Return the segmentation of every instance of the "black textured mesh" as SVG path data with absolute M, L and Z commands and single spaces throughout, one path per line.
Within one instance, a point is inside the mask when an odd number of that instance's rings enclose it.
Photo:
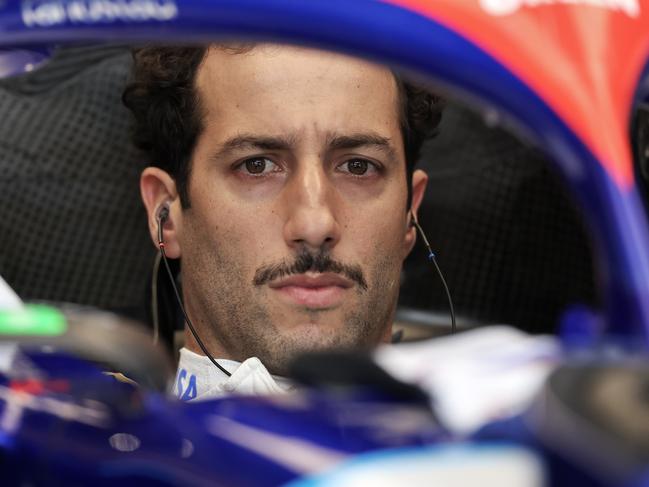
M 121 93 L 130 68 L 130 55 L 125 48 L 71 48 L 59 52 L 50 64 L 40 70 L 21 77 L 3 81 L 0 87 L 0 191 L 2 204 L 0 211 L 0 272 L 22 298 L 67 301 L 113 309 L 141 307 L 154 251 L 148 236 L 145 213 L 139 198 L 138 181 L 142 167 L 129 141 L 130 117 L 120 101 Z
M 444 114 L 439 137 L 425 147 L 420 166 L 428 172 L 430 178 L 426 197 L 420 212 L 420 219 L 448 282 L 458 314 L 485 322 L 508 323 L 532 332 L 554 332 L 557 320 L 566 305 L 577 302 L 598 306 L 591 249 L 582 218 L 561 182 L 541 155 L 502 130 L 487 127 L 479 116 L 450 104 Z M 420 241 L 406 262 L 400 305 L 448 313 L 448 304 L 443 289 L 432 266 L 426 262 L 426 255 Z

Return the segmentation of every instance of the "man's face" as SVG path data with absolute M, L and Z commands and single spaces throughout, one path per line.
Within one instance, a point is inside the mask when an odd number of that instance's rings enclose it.
M 204 125 L 192 158 L 188 189 L 190 208 L 179 211 L 175 222 L 182 266 L 182 281 L 187 309 L 214 356 L 241 360 L 256 355 L 273 372 L 284 373 L 287 362 L 299 352 L 334 347 L 370 346 L 387 340 L 397 298 L 402 262 L 412 246 L 415 232 L 408 227 L 405 158 L 399 124 L 397 84 L 390 70 L 340 55 L 299 48 L 263 45 L 238 55 L 216 47 L 209 50 L 195 78 Z

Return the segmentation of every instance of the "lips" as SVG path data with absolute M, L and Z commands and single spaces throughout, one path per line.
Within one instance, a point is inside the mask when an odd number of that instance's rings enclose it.
M 353 283 L 344 277 L 338 274 L 326 273 L 307 273 L 305 274 L 295 275 L 274 281 L 269 284 L 270 288 L 278 293 L 281 299 L 285 300 L 290 304 L 301 306 L 313 309 L 321 309 L 330 308 L 340 304 L 347 290 L 353 286 Z

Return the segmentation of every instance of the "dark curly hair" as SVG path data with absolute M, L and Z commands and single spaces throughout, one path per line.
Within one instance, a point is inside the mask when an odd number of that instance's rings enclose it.
M 146 154 L 148 163 L 167 171 L 175 180 L 182 206 L 189 208 L 188 183 L 192 153 L 202 129 L 202 123 L 198 95 L 194 85 L 197 71 L 207 51 L 207 46 L 148 46 L 133 50 L 133 78 L 124 91 L 122 98 L 124 104 L 132 111 L 135 121 L 133 135 L 134 145 Z M 405 149 L 406 167 L 409 182 L 424 141 L 436 135 L 444 103 L 441 97 L 403 80 L 399 75 L 395 74 L 398 87 L 401 107 L 400 124 Z M 220 46 L 233 54 L 246 52 L 254 48 L 253 44 L 229 44 Z M 408 182 L 408 201 L 410 202 L 411 188 Z

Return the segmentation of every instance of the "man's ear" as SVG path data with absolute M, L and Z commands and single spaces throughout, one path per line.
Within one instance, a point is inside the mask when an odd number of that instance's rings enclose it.
M 419 169 L 413 172 L 412 179 L 412 195 L 411 206 L 406 216 L 406 232 L 404 242 L 405 248 L 404 259 L 410 252 L 414 246 L 416 239 L 416 227 L 410 223 L 412 218 L 417 218 L 419 208 L 423 199 L 428 180 L 427 174 L 423 171 Z
M 162 223 L 165 253 L 170 258 L 179 258 L 181 253 L 178 238 L 179 230 L 181 226 L 181 207 L 175 181 L 166 171 L 156 167 L 146 167 L 142 173 L 140 179 L 140 192 L 147 213 L 149 230 L 154 245 L 158 248 L 158 225 Z M 160 210 L 166 205 L 169 209 L 169 214 L 163 223 L 158 222 Z

